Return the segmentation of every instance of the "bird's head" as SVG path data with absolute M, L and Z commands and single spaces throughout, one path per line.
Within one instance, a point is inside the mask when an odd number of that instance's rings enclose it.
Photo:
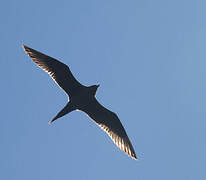
M 90 89 L 93 95 L 95 96 L 97 90 L 100 85 L 99 84 L 97 85 L 90 86 Z

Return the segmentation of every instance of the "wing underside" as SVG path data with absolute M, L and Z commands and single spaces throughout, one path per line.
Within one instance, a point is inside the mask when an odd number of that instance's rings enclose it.
M 71 96 L 77 92 L 79 87 L 80 88 L 81 88 L 85 87 L 76 80 L 72 74 L 68 66 L 55 59 L 44 54 L 33 49 L 23 45 L 23 47 L 26 53 L 30 56 L 34 63 L 35 63 L 41 68 L 48 73 L 53 80 L 70 96 Z
M 125 130 L 116 114 L 103 107 L 95 98 L 88 106 L 81 110 L 83 111 L 89 115 L 91 119 L 93 119 L 97 125 L 99 125 L 109 136 L 116 145 L 128 155 L 135 159 L 137 159 L 134 149 L 127 135 Z

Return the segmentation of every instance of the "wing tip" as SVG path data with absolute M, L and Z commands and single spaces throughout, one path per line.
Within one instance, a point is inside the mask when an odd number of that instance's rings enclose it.
M 134 159 L 134 160 L 140 160 L 137 157 L 134 151 L 131 151 L 131 149 L 130 149 L 130 152 L 126 151 L 123 150 L 128 156 L 131 157 L 132 159 Z M 122 150 L 122 149 L 121 149 Z
M 53 125 L 54 120 L 50 120 L 48 123 L 49 125 Z
M 28 47 L 26 45 L 22 44 L 22 47 L 24 50 Z
M 27 46 L 23 44 L 22 43 L 22 47 L 27 54 L 29 53 L 27 52 L 29 52 L 31 48 L 30 48 Z
M 51 125 L 52 125 L 52 121 L 49 121 L 48 124 Z
M 139 160 L 134 153 L 133 155 L 129 156 L 135 160 Z

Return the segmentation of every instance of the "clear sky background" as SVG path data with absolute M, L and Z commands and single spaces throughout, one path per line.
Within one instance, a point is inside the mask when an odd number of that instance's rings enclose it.
M 23 0 L 6 0 L 0 2 L 0 60 L 1 98 L 0 102 L 1 110 L 0 141 L 0 180 L 55 180 L 59 179 L 96 180 L 114 179 L 123 180 L 127 179 L 142 180 L 206 180 L 206 31 L 206 1 L 202 0 L 107 0 L 103 1 L 93 0 L 67 0 L 61 1 L 37 0 L 33 1 Z M 38 68 L 25 53 L 22 48 L 23 43 L 28 46 L 47 54 L 60 60 L 69 66 L 77 79 L 86 86 L 101 83 L 97 93 L 97 99 L 106 107 L 117 113 L 129 136 L 139 158 L 138 162 L 130 158 L 117 148 L 106 134 L 82 112 L 73 112 L 56 121 L 54 125 L 48 125 L 48 121 L 52 119 L 67 102 L 67 97 L 45 72 Z

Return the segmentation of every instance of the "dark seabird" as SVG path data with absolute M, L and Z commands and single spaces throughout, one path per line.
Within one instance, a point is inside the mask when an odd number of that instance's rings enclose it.
M 25 51 L 38 66 L 47 72 L 50 76 L 56 83 L 58 85 L 64 90 L 69 97 L 69 101 L 66 105 L 49 123 L 50 123 L 72 111 L 76 110 L 80 110 L 84 112 L 98 125 L 107 133 L 116 145 L 128 155 L 133 158 L 137 160 L 134 149 L 127 135 L 125 130 L 118 117 L 115 113 L 107 109 L 100 104 L 95 97 L 96 92 L 99 86 L 100 85 L 95 85 L 87 87 L 81 84 L 75 79 L 70 70 L 68 66 L 57 60 L 33 49 L 23 45 Z

